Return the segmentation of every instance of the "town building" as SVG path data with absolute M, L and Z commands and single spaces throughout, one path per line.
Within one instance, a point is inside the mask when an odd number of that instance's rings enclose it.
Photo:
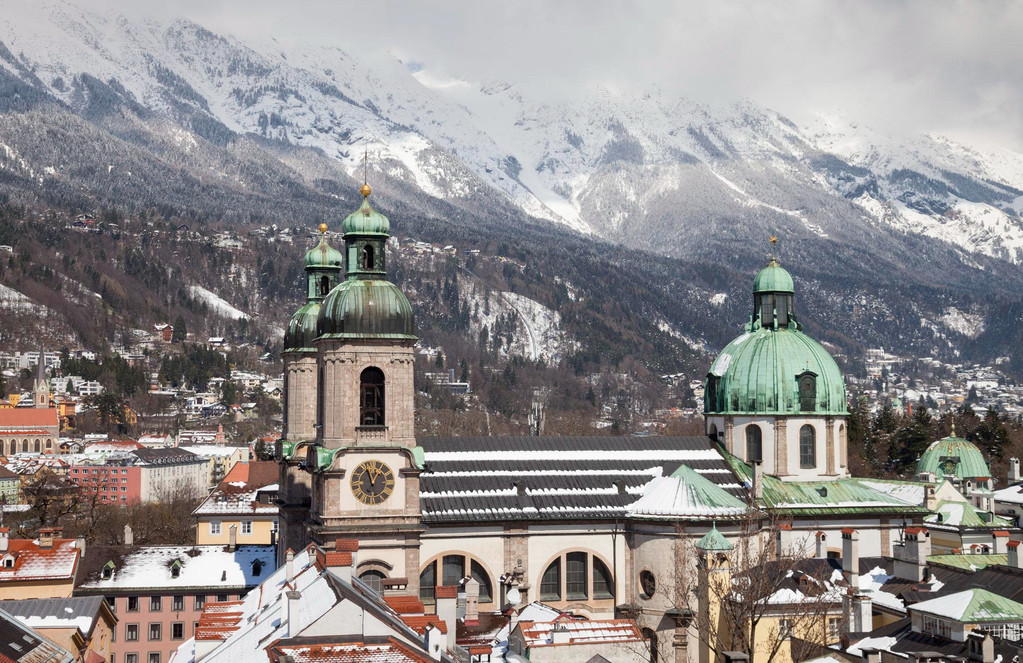
M 278 465 L 273 461 L 255 461 L 236 464 L 227 475 L 193 513 L 197 521 L 196 536 L 196 545 L 228 544 L 232 539 L 238 544 L 276 545 L 279 527 L 277 499 L 278 489 Z
M 208 461 L 209 469 L 209 488 L 216 487 L 236 464 L 250 461 L 249 448 L 225 445 L 207 444 L 180 446 L 178 448 L 188 451 Z
M 64 598 L 72 596 L 76 574 L 84 545 L 84 540 L 59 538 L 63 529 L 56 527 L 40 528 L 37 539 L 23 539 L 11 538 L 9 527 L 0 527 L 0 600 L 11 600 L 37 598 Z
M 7 613 L 0 609 L 0 660 L 18 663 L 37 663 L 42 660 L 51 663 L 78 663 L 73 655 L 65 649 L 60 647 L 24 624 L 21 620 Z
M 74 590 L 75 596 L 101 597 L 117 617 L 117 627 L 111 650 L 113 663 L 166 663 L 181 643 L 193 637 L 206 602 L 239 600 L 275 570 L 274 551 L 271 546 L 134 546 L 132 533 L 127 529 L 124 546 L 90 546 L 84 557 Z
M 0 610 L 14 617 L 38 634 L 73 654 L 75 660 L 84 663 L 111 661 L 114 632 L 117 619 L 106 602 L 101 597 L 77 597 L 56 599 L 33 599 L 0 601 Z
M 145 501 L 156 501 L 175 494 L 197 497 L 204 495 L 208 490 L 208 461 L 186 450 L 178 448 L 143 448 L 134 451 L 141 474 L 140 500 Z
M 0 465 L 0 504 L 18 504 L 20 497 L 20 490 L 21 480 L 18 474 Z

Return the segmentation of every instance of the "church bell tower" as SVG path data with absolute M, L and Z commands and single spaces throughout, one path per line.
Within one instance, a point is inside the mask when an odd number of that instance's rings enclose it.
M 419 501 L 419 478 L 423 455 L 414 438 L 414 398 L 413 377 L 415 333 L 412 307 L 403 292 L 387 279 L 386 244 L 389 237 L 389 220 L 370 206 L 370 186 L 362 186 L 363 204 L 343 222 L 346 277 L 323 301 L 318 315 L 315 345 L 317 350 L 317 393 L 316 444 L 306 450 L 305 468 L 312 473 L 312 494 L 307 526 L 310 539 L 329 549 L 338 538 L 358 538 L 360 547 L 358 574 L 408 578 L 410 591 L 416 591 L 419 577 L 419 538 L 422 531 Z

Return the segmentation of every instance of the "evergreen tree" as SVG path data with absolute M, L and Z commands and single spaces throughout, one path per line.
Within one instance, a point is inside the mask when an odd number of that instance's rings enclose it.
M 185 341 L 187 338 L 187 328 L 183 316 L 179 315 L 173 324 L 172 343 L 177 343 Z
M 993 409 L 989 408 L 982 422 L 967 436 L 973 442 L 989 457 L 1001 457 L 1004 448 L 1008 442 L 1008 432 L 1000 415 Z
M 894 435 L 895 463 L 897 471 L 901 472 L 912 471 L 915 467 L 916 461 L 933 440 L 933 420 L 928 410 L 921 406 L 914 413 L 908 423 L 897 430 Z

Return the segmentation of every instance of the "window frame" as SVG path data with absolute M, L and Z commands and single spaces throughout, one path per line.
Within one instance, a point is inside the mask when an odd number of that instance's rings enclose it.
M 811 424 L 807 423 L 802 425 L 799 430 L 799 457 L 801 469 L 817 469 L 817 432 L 815 427 Z
M 135 642 L 139 641 L 140 634 L 139 629 L 140 623 L 125 623 L 125 642 Z M 134 629 L 134 637 L 132 637 L 133 633 Z
M 744 437 L 745 435 L 745 449 L 747 462 L 763 462 L 763 432 L 759 424 L 751 423 L 745 426 Z M 756 455 L 752 452 L 756 450 Z

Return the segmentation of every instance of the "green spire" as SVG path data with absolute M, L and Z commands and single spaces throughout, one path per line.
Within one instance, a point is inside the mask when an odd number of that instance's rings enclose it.
M 343 254 L 330 246 L 326 239 L 327 225 L 322 222 L 318 228 L 321 234 L 319 243 L 305 254 L 304 262 L 307 280 L 307 301 L 292 317 L 285 333 L 284 350 L 309 352 L 314 351 L 313 342 L 317 335 L 317 321 L 321 302 L 338 283 L 343 264 Z
M 723 535 L 716 529 L 716 520 L 712 525 L 711 530 L 695 544 L 697 549 L 705 551 L 730 551 L 734 548 Z

